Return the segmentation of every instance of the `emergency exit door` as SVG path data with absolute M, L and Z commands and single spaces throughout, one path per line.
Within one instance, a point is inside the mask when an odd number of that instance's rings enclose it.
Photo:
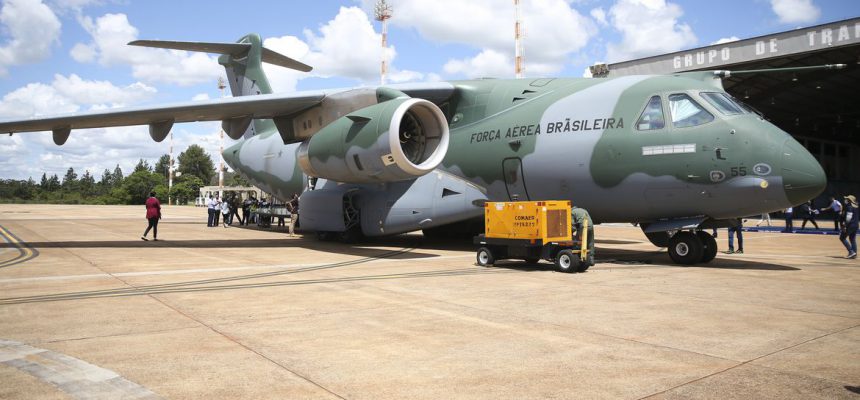
M 520 158 L 508 158 L 503 160 L 503 173 L 509 199 L 512 201 L 524 201 L 529 200 L 528 194 L 523 177 L 522 162 Z

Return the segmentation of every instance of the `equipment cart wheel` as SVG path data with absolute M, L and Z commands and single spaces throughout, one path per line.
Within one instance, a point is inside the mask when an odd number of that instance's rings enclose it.
M 671 259 L 678 264 L 692 265 L 702 260 L 704 250 L 704 246 L 699 237 L 692 233 L 686 232 L 679 232 L 670 239 L 670 245 L 668 249 Z
M 555 259 L 555 265 L 558 271 L 568 273 L 576 272 L 580 266 L 579 264 L 580 262 L 579 258 L 574 255 L 572 251 L 568 249 L 560 250 Z
M 537 264 L 540 260 L 540 258 L 538 257 L 528 257 L 530 258 L 525 258 L 524 261 L 528 264 Z
M 477 261 L 478 265 L 483 266 L 489 266 L 494 264 L 495 259 L 491 251 L 486 247 L 480 247 L 477 252 Z

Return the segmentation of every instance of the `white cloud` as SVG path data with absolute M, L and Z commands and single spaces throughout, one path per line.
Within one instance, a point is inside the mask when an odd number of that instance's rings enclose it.
M 457 70 L 466 75 L 467 71 L 457 67 L 463 63 L 470 64 L 475 67 L 483 65 L 489 69 L 468 72 L 467 76 L 490 76 L 509 77 L 514 74 L 513 61 L 514 54 L 513 31 L 515 19 L 515 11 L 512 3 L 506 2 L 502 7 L 499 0 L 477 0 L 466 2 L 455 0 L 391 0 L 395 15 L 390 21 L 393 25 L 415 29 L 424 37 L 434 42 L 467 44 L 478 49 L 478 54 L 470 59 L 450 60 L 445 71 Z M 523 25 L 523 42 L 526 74 L 532 76 L 557 72 L 562 69 L 572 53 L 581 50 L 596 32 L 595 24 L 576 10 L 566 0 L 536 0 L 522 3 L 521 10 Z M 487 57 L 504 56 L 509 69 L 504 70 L 494 65 L 484 64 Z M 373 2 L 369 0 L 362 0 L 368 10 Z
M 595 8 L 590 11 L 590 15 L 602 26 L 607 26 L 608 24 L 606 13 L 602 8 Z
M 107 81 L 87 81 L 74 74 L 67 77 L 57 74 L 52 84 L 59 95 L 65 96 L 75 103 L 89 105 L 109 105 L 113 107 L 137 103 L 152 97 L 158 90 L 139 82 L 123 87 L 118 87 Z
M 138 39 L 138 30 L 130 24 L 125 14 L 107 14 L 94 20 L 89 17 L 80 17 L 79 21 L 92 38 L 92 42 L 85 44 L 79 43 L 74 46 L 71 52 L 72 57 L 79 62 L 91 62 L 96 60 L 104 66 L 123 65 L 131 66 L 133 77 L 149 82 L 159 82 L 172 83 L 185 86 L 216 80 L 223 73 L 222 67 L 217 64 L 217 57 L 201 53 L 127 46 L 128 42 Z
M 683 15 L 683 11 L 679 5 L 661 0 L 619 0 L 609 11 L 611 25 L 623 34 L 621 43 L 609 43 L 607 50 L 608 63 L 615 62 L 676 51 L 694 45 L 697 41 L 692 29 L 688 24 L 679 22 L 679 18 Z
M 443 68 L 446 73 L 454 75 L 464 75 L 470 78 L 493 77 L 498 77 L 509 76 L 514 67 L 512 61 L 508 55 L 490 49 L 486 49 L 474 57 L 465 59 L 455 60 L 449 60 Z
M 377 83 L 379 78 L 382 53 L 381 42 L 381 35 L 375 31 L 369 17 L 362 9 L 355 7 L 341 7 L 336 17 L 320 27 L 318 31 L 304 29 L 304 40 L 293 36 L 286 36 L 265 39 L 264 46 L 270 49 L 306 63 L 314 68 L 311 73 L 304 73 L 264 64 L 264 70 L 272 86 L 275 91 L 293 91 L 300 79 L 311 77 L 331 77 L 336 76 L 356 79 L 368 83 Z M 389 63 L 389 81 L 400 82 L 423 78 L 423 73 L 412 71 L 402 71 L 392 66 L 396 56 L 396 50 L 390 46 L 386 49 L 386 57 Z
M 207 93 L 200 93 L 192 97 L 192 101 L 200 101 L 209 100 L 210 98 L 209 94 Z
M 725 38 L 721 38 L 716 41 L 711 43 L 710 45 L 715 45 L 733 42 L 740 40 L 737 36 L 732 36 Z
M 86 169 L 98 177 L 105 167 L 112 169 L 118 163 L 131 168 L 140 157 L 149 158 L 154 152 L 147 146 L 151 141 L 148 134 L 146 126 L 120 128 L 75 130 L 66 145 L 59 147 L 54 144 L 50 133 L 16 133 L 12 138 L 0 137 L 0 151 L 15 147 L 15 151 L 3 152 L 10 157 L 0 157 L 0 176 L 24 179 L 31 176 L 38 179 L 43 172 L 61 175 L 72 165 L 80 175 Z M 102 109 L 140 102 L 154 95 L 155 89 L 138 82 L 121 88 L 106 81 L 90 81 L 73 74 L 68 76 L 56 75 L 50 84 L 32 83 L 6 94 L 0 101 L 0 114 L 5 118 L 21 118 L 77 112 L 86 109 Z
M 820 9 L 813 4 L 812 0 L 772 0 L 770 1 L 773 12 L 778 16 L 780 22 L 785 24 L 796 23 L 809 23 L 817 21 L 821 14 Z
M 31 63 L 46 59 L 50 55 L 52 46 L 59 43 L 61 23 L 55 14 L 44 4 L 39 0 L 6 0 L 0 10 L 0 22 L 5 38 L 5 42 L 0 49 L 0 75 L 5 75 L 9 66 Z

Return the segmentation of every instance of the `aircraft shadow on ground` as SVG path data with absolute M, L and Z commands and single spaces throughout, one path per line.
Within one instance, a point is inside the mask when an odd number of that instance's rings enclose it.
M 154 249 L 174 248 L 193 249 L 255 249 L 259 250 L 297 247 L 309 250 L 340 253 L 354 256 L 371 257 L 385 252 L 384 250 L 365 247 L 368 243 L 361 243 L 354 245 L 332 242 L 323 242 L 309 237 L 293 239 L 255 239 L 177 240 L 144 241 L 140 240 L 82 241 L 21 242 L 21 244 L 34 249 L 64 249 L 68 248 L 81 249 L 91 248 L 96 249 L 102 248 Z M 420 243 L 414 240 L 401 243 L 405 249 L 393 256 L 387 256 L 383 258 L 406 259 L 415 259 L 436 257 L 436 255 L 413 251 Z M 0 248 L 17 248 L 14 244 L 2 242 Z
M 145 249 L 169 248 L 204 249 L 208 248 L 263 249 L 274 249 L 290 247 L 297 247 L 309 250 L 339 253 L 363 257 L 377 257 L 381 254 L 390 259 L 416 259 L 437 257 L 437 255 L 415 251 L 416 249 L 458 251 L 474 251 L 478 248 L 468 237 L 443 238 L 426 238 L 421 235 L 402 235 L 373 238 L 367 238 L 358 243 L 353 244 L 319 241 L 311 234 L 304 234 L 296 238 L 271 239 L 164 240 L 147 242 L 143 240 L 28 242 L 22 244 L 34 249 L 67 248 L 124 248 Z M 611 248 L 602 248 L 599 244 L 635 244 L 641 241 L 629 240 L 604 240 L 596 240 L 597 262 L 630 265 L 667 265 L 671 267 L 684 267 L 673 263 L 665 250 L 646 251 Z M 720 269 L 790 271 L 800 270 L 798 268 L 766 262 L 718 257 L 709 263 L 693 266 Z M 367 246 L 400 247 L 404 249 L 392 254 Z M 0 243 L 0 249 L 16 247 L 10 243 Z M 500 263 L 500 265 L 515 265 L 515 261 Z

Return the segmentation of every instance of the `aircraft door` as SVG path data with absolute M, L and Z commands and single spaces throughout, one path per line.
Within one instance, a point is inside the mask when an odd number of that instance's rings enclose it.
M 522 165 L 522 159 L 518 158 L 507 158 L 503 160 L 503 173 L 509 199 L 512 201 L 525 201 L 529 199 L 523 176 Z

